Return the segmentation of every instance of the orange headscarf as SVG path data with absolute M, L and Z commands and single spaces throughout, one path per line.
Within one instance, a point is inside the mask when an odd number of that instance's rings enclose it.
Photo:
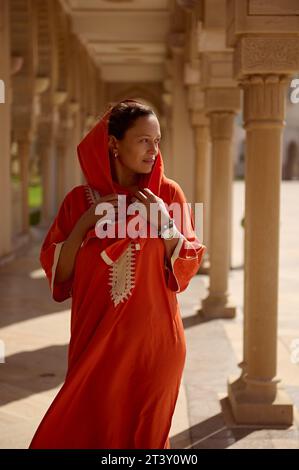
M 116 188 L 120 186 L 112 180 L 109 156 L 108 137 L 108 127 L 109 119 L 112 109 L 109 109 L 104 115 L 100 121 L 84 138 L 77 147 L 78 155 L 81 167 L 87 181 L 90 186 L 98 191 L 101 196 L 116 192 Z M 164 173 L 164 167 L 161 152 L 159 151 L 151 172 L 141 176 L 139 183 L 140 188 L 148 188 L 159 197 L 161 184 Z M 138 102 L 134 100 L 125 100 L 121 102 Z
M 77 147 L 79 161 L 83 172 L 90 187 L 99 192 L 100 196 L 103 196 L 114 193 L 119 193 L 128 194 L 126 188 L 122 187 L 112 179 L 109 155 L 108 137 L 108 129 L 109 119 L 112 109 L 111 107 L 104 115 L 100 121 L 84 138 Z M 139 188 L 149 188 L 155 195 L 159 196 L 162 182 L 164 175 L 164 169 L 162 157 L 160 150 L 159 150 L 152 169 L 150 173 L 141 175 L 138 184 Z M 128 237 L 116 241 L 102 252 L 102 257 L 105 261 L 109 260 L 113 262 L 117 260 L 125 250 L 130 242 Z M 145 238 L 137 238 L 141 248 L 145 241 Z M 125 100 L 121 102 L 138 102 L 134 100 Z M 127 218 L 129 223 L 129 221 L 133 216 Z

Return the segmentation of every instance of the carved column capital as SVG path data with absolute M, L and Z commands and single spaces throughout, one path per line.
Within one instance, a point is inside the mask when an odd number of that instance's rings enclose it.
M 11 66 L 11 75 L 14 75 L 20 72 L 24 64 L 24 59 L 22 56 L 18 55 L 12 55 L 10 64 Z
M 68 102 L 68 106 L 70 114 L 72 115 L 78 113 L 80 109 L 80 105 L 78 101 L 74 100 L 72 100 Z
M 53 101 L 55 106 L 59 107 L 64 104 L 67 98 L 67 94 L 68 95 L 66 91 L 62 90 L 63 91 L 56 91 L 54 92 Z
M 235 116 L 233 112 L 212 112 L 210 115 L 210 124 L 211 140 L 231 140 L 233 132 L 234 116 Z
M 241 86 L 244 91 L 244 127 L 248 129 L 254 127 L 270 127 L 277 126 L 281 127 L 285 124 L 284 120 L 285 116 L 285 90 L 287 83 L 287 76 L 271 75 L 253 75 L 244 78 L 241 82 Z
M 34 87 L 34 92 L 36 95 L 40 95 L 46 91 L 47 91 L 50 85 L 50 79 L 47 77 L 40 77 L 40 76 L 35 78 Z
M 191 125 L 196 128 L 199 127 L 209 128 L 209 119 L 205 114 L 204 112 L 200 111 L 192 111 L 191 114 Z
M 207 113 L 216 112 L 225 112 L 227 111 L 235 113 L 239 112 L 241 105 L 241 96 L 239 88 L 222 88 L 213 88 L 205 90 L 205 107 Z

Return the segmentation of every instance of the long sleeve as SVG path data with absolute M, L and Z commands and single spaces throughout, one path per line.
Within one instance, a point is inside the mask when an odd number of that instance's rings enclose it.
M 71 296 L 73 280 L 73 276 L 65 282 L 56 283 L 55 278 L 56 269 L 60 254 L 63 244 L 68 237 L 80 215 L 84 210 L 81 204 L 75 203 L 77 199 L 82 199 L 75 196 L 83 195 L 80 185 L 67 194 L 60 207 L 57 215 L 46 236 L 41 248 L 40 257 L 40 261 L 48 280 L 52 294 L 53 299 L 58 302 L 62 302 Z
M 172 197 L 172 203 L 176 203 L 174 210 L 170 212 L 174 219 L 176 226 L 180 230 L 181 235 L 171 257 L 170 264 L 166 266 L 167 278 L 167 284 L 170 289 L 178 293 L 184 291 L 187 287 L 192 277 L 198 272 L 206 247 L 200 243 L 195 232 L 193 212 L 187 203 L 184 193 L 177 183 L 175 186 L 175 191 Z

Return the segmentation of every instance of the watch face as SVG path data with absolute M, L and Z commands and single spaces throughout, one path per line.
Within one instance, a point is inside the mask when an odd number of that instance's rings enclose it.
M 174 232 L 172 228 L 168 229 L 166 229 L 161 235 L 162 238 L 165 239 L 172 239 L 174 235 Z

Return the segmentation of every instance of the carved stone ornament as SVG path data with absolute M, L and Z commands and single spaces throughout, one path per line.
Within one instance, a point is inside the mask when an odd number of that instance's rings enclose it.
M 297 72 L 299 68 L 299 41 L 297 37 L 244 37 L 239 40 L 237 44 L 234 56 L 234 75 L 239 78 L 243 75 L 254 74 L 273 73 L 292 74 Z

